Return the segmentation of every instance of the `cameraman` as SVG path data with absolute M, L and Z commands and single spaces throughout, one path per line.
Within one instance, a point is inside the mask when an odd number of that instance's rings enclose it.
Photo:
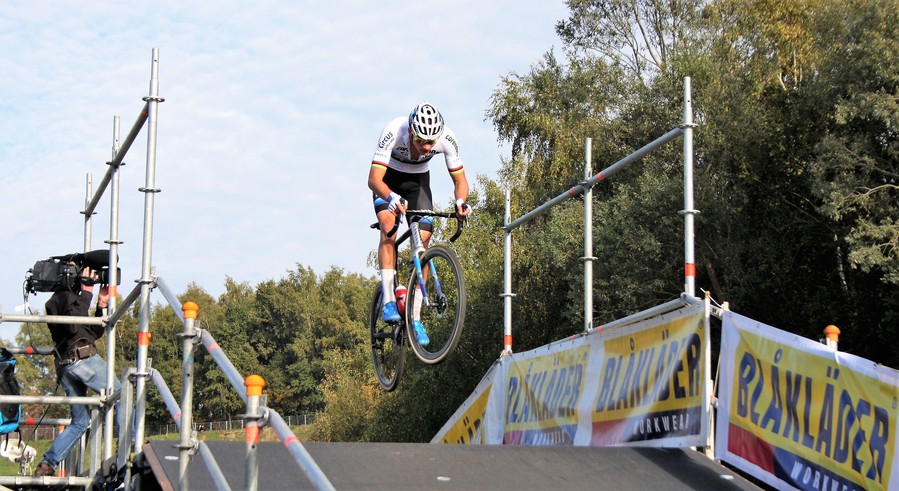
M 107 362 L 98 353 L 94 342 L 104 334 L 104 325 L 62 324 L 48 324 L 55 347 L 55 364 L 58 379 L 68 397 L 86 397 L 89 388 L 99 393 L 107 388 Z M 71 404 L 72 424 L 63 430 L 43 457 L 35 472 L 35 476 L 53 476 L 60 462 L 64 460 L 89 427 L 90 419 L 89 409 L 83 404 Z M 98 279 L 97 272 L 86 265 L 81 272 L 81 279 L 70 289 L 56 290 L 45 305 L 47 315 L 78 316 L 88 316 L 95 283 Z M 108 285 L 100 285 L 95 316 L 102 317 L 109 299 Z M 113 391 L 120 390 L 120 381 L 113 376 Z M 116 418 L 121 418 L 117 411 Z

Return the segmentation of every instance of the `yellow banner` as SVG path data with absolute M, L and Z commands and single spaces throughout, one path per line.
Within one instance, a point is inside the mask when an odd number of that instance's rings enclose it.
M 473 392 L 444 425 L 438 433 L 432 438 L 431 443 L 458 444 L 488 444 L 486 430 L 489 425 L 487 417 L 487 408 L 497 371 L 498 365 L 494 364 L 488 371 L 476 387 Z
M 737 342 L 733 343 L 733 357 L 729 358 L 728 403 L 727 451 L 749 461 L 783 481 L 802 489 L 829 489 L 835 485 L 840 489 L 886 489 L 890 479 L 896 444 L 896 430 L 899 393 L 895 384 L 868 374 L 859 360 L 834 352 L 815 353 L 793 343 L 786 344 L 776 336 L 761 330 L 739 330 Z M 820 344 L 811 348 L 821 351 Z
M 474 392 L 435 436 L 431 442 L 489 444 L 597 446 L 626 444 L 644 446 L 675 447 L 706 445 L 708 441 L 710 399 L 707 302 L 682 307 L 606 332 L 598 331 L 564 340 L 526 352 L 504 355 L 491 369 Z
M 705 382 L 708 378 L 703 350 L 706 335 L 704 310 L 690 315 L 607 339 L 604 343 L 604 359 L 597 394 L 593 404 L 591 445 L 606 445 L 700 435 L 704 410 Z
M 483 430 L 485 419 L 486 408 L 492 386 L 488 385 L 486 389 L 470 400 L 462 413 L 454 416 L 453 424 L 442 435 L 441 443 L 458 444 L 485 444 Z
M 510 360 L 506 380 L 507 393 L 505 423 L 503 443 L 529 445 L 571 445 L 577 430 L 578 406 L 584 387 L 586 368 L 591 348 L 584 342 L 554 347 L 553 352 L 540 356 L 529 356 L 516 360 Z

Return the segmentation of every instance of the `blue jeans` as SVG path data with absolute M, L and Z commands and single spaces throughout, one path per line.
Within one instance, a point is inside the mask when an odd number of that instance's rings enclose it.
M 60 382 L 67 396 L 72 397 L 86 397 L 89 388 L 98 393 L 107 388 L 107 362 L 99 354 L 61 367 Z M 86 432 L 90 423 L 90 410 L 88 406 L 80 404 L 71 404 L 72 424 L 64 429 L 54 441 L 43 457 L 54 469 L 65 459 L 74 446 Z M 121 387 L 119 380 L 113 376 L 113 390 L 117 390 Z M 120 427 L 121 414 L 116 410 L 116 424 Z

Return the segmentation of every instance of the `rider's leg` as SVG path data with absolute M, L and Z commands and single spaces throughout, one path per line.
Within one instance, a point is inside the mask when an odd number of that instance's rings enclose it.
M 418 342 L 421 346 L 427 346 L 430 342 L 429 337 L 427 334 L 426 328 L 421 321 L 421 310 L 423 303 L 423 298 L 424 294 L 421 290 L 420 285 L 415 285 L 416 293 L 413 297 L 413 329 L 417 338 Z M 430 231 L 421 230 L 422 241 L 426 248 L 431 235 Z M 422 264 L 422 271 L 423 281 L 427 284 L 428 264 Z
M 397 216 L 392 212 L 387 209 L 386 202 L 382 199 L 376 198 L 374 203 L 380 231 L 379 238 L 378 257 L 379 271 L 382 287 L 382 300 L 384 304 L 390 301 L 395 301 L 395 298 L 393 286 L 395 282 L 396 271 L 396 252 L 395 243 L 396 233 L 388 238 L 387 233 L 393 229 L 396 223 Z
M 391 302 L 396 301 L 394 289 L 396 273 L 395 269 L 385 269 L 379 269 L 382 291 L 382 305 Z
M 419 173 L 411 174 L 398 172 L 392 169 L 388 169 L 385 175 L 385 182 L 393 190 L 401 195 L 407 202 L 409 209 L 431 209 L 433 201 L 429 183 L 429 173 Z M 379 263 L 382 270 L 391 267 L 395 272 L 396 264 L 396 250 L 391 239 L 390 246 L 383 245 L 386 238 L 383 231 L 388 231 L 392 229 L 396 218 L 388 210 L 388 202 L 375 196 L 375 208 L 381 225 L 382 235 L 382 241 L 379 250 Z M 425 248 L 431 235 L 431 218 L 422 218 L 420 228 Z M 395 293 L 393 289 L 394 281 L 388 293 L 388 287 L 384 287 L 383 297 L 395 299 Z M 417 319 L 421 309 L 421 294 L 416 296 L 416 305 L 415 314 Z
M 421 309 L 423 301 L 423 295 L 420 289 L 420 286 L 416 285 L 416 293 L 413 298 L 414 299 L 413 306 L 413 320 L 420 320 Z M 420 234 L 425 248 L 427 249 L 432 233 L 430 229 L 430 223 L 427 224 L 429 225 L 420 227 Z M 427 264 L 422 264 L 423 275 L 425 283 L 427 282 Z
M 393 238 L 386 238 L 382 232 L 378 251 L 379 261 L 379 271 L 382 288 L 382 299 L 384 303 L 396 300 L 394 292 L 396 277 L 396 258 L 394 242 Z
M 381 231 L 378 251 L 379 265 L 379 271 L 382 289 L 382 316 L 385 321 L 391 322 L 398 321 L 400 317 L 396 305 L 395 289 L 396 279 L 396 259 L 395 236 L 388 237 L 386 233 L 393 229 L 397 217 L 391 212 L 387 210 L 382 210 L 377 213 Z

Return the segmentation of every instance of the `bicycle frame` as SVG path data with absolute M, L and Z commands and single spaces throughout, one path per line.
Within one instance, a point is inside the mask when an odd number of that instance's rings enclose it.
M 421 262 L 421 257 L 426 250 L 420 232 L 420 223 L 416 220 L 409 223 L 409 229 L 396 240 L 395 245 L 397 251 L 403 242 L 411 237 L 412 243 L 412 260 L 419 288 L 424 292 L 426 288 L 424 271 Z M 449 240 L 453 242 L 461 235 L 464 222 L 453 213 L 438 213 L 431 210 L 408 210 L 405 215 L 409 221 L 409 216 L 416 217 L 435 217 L 448 218 L 455 217 L 457 221 L 457 227 L 456 231 Z M 435 266 L 432 261 L 428 264 L 430 273 L 433 278 L 440 300 L 445 298 Z M 393 229 L 387 235 L 388 237 L 393 236 L 398 229 L 401 220 L 398 218 L 395 222 Z M 445 305 L 445 300 L 442 305 L 437 306 L 438 314 L 442 315 Z M 424 296 L 423 301 L 425 306 L 431 306 L 430 301 Z M 374 223 L 371 228 L 379 228 L 379 223 Z
M 421 259 L 425 251 L 419 228 L 419 222 L 415 221 L 410 224 L 410 229 L 412 240 L 412 259 L 419 287 L 422 292 L 426 291 L 425 280 L 426 277 L 423 270 Z M 429 261 L 428 268 L 437 289 L 439 298 L 445 298 L 439 279 L 436 268 L 433 261 Z M 427 296 L 423 296 L 422 299 L 425 306 L 432 306 Z M 438 306 L 439 313 L 442 314 L 442 309 Z

